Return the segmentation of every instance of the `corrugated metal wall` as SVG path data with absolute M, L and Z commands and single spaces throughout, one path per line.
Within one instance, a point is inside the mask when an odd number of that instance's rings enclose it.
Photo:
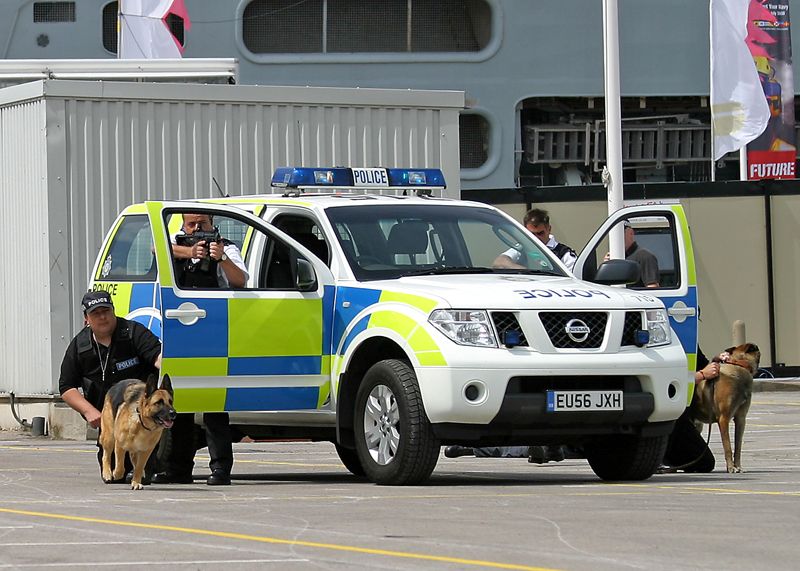
M 0 355 L 2 359 L 0 370 L 0 392 L 14 392 L 24 394 L 50 393 L 52 379 L 51 360 L 42 356 L 50 354 L 51 336 L 49 263 L 65 263 L 65 260 L 50 260 L 48 244 L 46 156 L 45 145 L 45 113 L 44 100 L 24 102 L 0 108 L 0 226 L 3 230 L 4 238 L 0 240 L 0 295 Z
M 77 307 L 102 238 L 121 209 L 130 204 L 150 199 L 208 197 L 219 194 L 212 177 L 230 196 L 266 192 L 274 168 L 287 165 L 330 166 L 441 167 L 451 184 L 447 195 L 459 196 L 458 113 L 464 104 L 462 92 L 422 92 L 392 90 L 163 84 L 139 84 L 103 82 L 45 81 L 39 82 L 47 107 L 47 159 L 42 155 L 36 170 L 47 171 L 51 262 L 51 275 L 36 276 L 36 284 L 55 284 L 51 297 L 53 343 L 37 347 L 41 354 L 49 354 L 55 372 L 49 377 L 40 373 L 29 383 L 12 382 L 15 392 L 26 393 L 55 392 L 59 364 L 68 343 L 83 322 Z M 32 192 L 40 202 L 27 208 L 39 217 L 48 216 L 41 185 Z M 44 140 L 31 141 L 30 153 L 43 153 Z M 28 173 L 21 184 L 29 192 L 32 174 Z M 14 228 L 21 222 L 17 215 L 10 216 Z M 25 126 L 31 120 L 14 115 Z M 47 247 L 46 240 L 36 247 Z

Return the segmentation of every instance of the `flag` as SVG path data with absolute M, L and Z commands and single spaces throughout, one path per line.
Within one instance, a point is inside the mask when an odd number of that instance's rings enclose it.
M 747 144 L 747 162 L 746 178 L 750 180 L 770 178 L 791 179 L 796 177 L 796 162 L 797 158 L 794 103 L 794 86 L 791 41 L 791 29 L 789 5 L 758 0 L 751 0 L 748 18 L 748 45 L 755 62 L 771 117 L 766 130 L 756 139 Z
M 713 156 L 715 161 L 729 152 L 737 150 L 758 137 L 768 126 L 770 111 L 753 58 L 746 42 L 748 13 L 750 0 L 710 0 L 711 47 L 710 52 L 711 74 L 711 106 L 713 141 Z
M 118 59 L 182 58 L 183 47 L 170 29 L 167 20 L 170 14 L 181 17 L 184 22 L 184 30 L 188 30 L 191 25 L 183 0 L 119 0 L 119 40 Z

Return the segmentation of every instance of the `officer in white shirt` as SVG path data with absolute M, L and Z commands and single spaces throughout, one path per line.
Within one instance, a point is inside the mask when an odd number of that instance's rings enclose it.
M 572 270 L 577 258 L 576 252 L 568 246 L 557 241 L 551 232 L 551 227 L 549 214 L 546 210 L 535 208 L 528 211 L 523 219 L 523 224 L 537 239 L 555 253 L 568 269 Z M 524 268 L 522 257 L 523 253 L 512 248 L 498 256 L 493 263 L 493 267 Z

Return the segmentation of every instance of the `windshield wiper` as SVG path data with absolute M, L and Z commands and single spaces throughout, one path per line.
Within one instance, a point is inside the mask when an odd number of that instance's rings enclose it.
M 537 275 L 545 275 L 561 277 L 566 276 L 562 272 L 555 270 L 520 268 L 496 268 L 493 270 L 497 273 L 504 273 L 523 274 L 528 275 L 532 274 Z
M 438 266 L 409 272 L 402 273 L 403 277 L 413 276 L 434 275 L 461 274 L 483 274 L 495 272 L 491 268 L 466 266 Z

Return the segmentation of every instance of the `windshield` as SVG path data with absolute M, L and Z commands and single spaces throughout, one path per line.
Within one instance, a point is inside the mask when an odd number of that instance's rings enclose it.
M 544 252 L 546 248 L 533 236 L 495 210 L 446 204 L 394 204 L 375 206 L 345 206 L 326 209 L 327 215 L 336 231 L 338 240 L 357 279 L 363 281 L 395 278 L 412 275 L 472 273 L 537 273 L 565 275 Z M 499 267 L 498 256 L 505 256 L 515 261 L 512 267 Z

